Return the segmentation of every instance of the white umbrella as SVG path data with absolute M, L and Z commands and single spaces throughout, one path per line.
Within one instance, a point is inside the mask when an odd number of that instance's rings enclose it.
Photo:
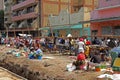
M 72 37 L 72 35 L 70 34 L 68 34 L 67 37 Z

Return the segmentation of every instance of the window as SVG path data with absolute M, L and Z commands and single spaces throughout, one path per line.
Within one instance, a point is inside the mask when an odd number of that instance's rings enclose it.
M 110 0 L 105 0 L 108 1 L 112 1 Z
M 9 19 L 7 18 L 3 19 L 6 21 Z
M 7 2 L 7 0 L 4 0 L 4 2 Z
M 28 14 L 29 13 L 34 11 L 34 7 L 30 6 L 32 7 L 28 7 L 27 10 Z

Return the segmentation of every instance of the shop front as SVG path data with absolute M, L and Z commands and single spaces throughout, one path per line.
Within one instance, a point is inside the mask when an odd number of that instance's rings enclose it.
M 99 20 L 101 21 L 91 22 L 91 33 L 94 37 L 94 35 L 100 36 L 105 35 L 116 35 L 114 36 L 120 35 L 120 20 L 105 20 L 103 21 Z

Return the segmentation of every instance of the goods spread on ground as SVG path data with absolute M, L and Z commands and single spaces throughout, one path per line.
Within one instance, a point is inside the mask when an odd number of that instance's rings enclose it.
M 50 79 L 65 80 L 97 80 L 95 79 L 99 80 L 110 79 L 116 78 L 117 79 L 115 80 L 120 80 L 115 77 L 118 76 L 120 76 L 119 73 L 120 72 L 116 73 L 113 70 L 112 72 L 112 67 L 107 67 L 107 63 L 102 64 L 104 65 L 96 66 L 94 70 L 84 71 L 86 70 L 79 70 L 71 71 L 67 71 L 66 66 L 74 61 L 74 59 L 73 59 L 67 55 L 53 54 L 44 53 L 41 61 L 41 58 L 40 60 L 36 59 L 29 59 L 25 57 L 17 57 L 10 54 L 6 54 L 5 56 L 6 56 L 4 60 L 4 62 L 8 64 L 11 63 L 14 65 L 19 65 L 20 67 L 22 66 L 26 66 L 26 70 L 29 70 L 33 72 L 40 72 L 41 76 L 40 78 L 43 79 L 49 80 L 50 77 Z M 0 46 L 1 51 L 0 52 L 2 52 L 1 54 L 5 53 L 11 50 L 11 51 L 16 50 L 16 49 L 4 47 L 5 46 Z M 116 66 L 118 66 L 118 59 L 114 61 L 116 62 L 114 63 L 112 64 Z M 33 77 L 31 77 L 35 79 L 33 80 L 37 80 Z M 30 77 L 29 74 L 27 76 Z M 34 79 L 30 79 L 28 80 L 32 80 Z M 25 77 L 26 77 L 26 76 L 22 76 Z M 117 69 L 116 71 L 118 71 Z M 12 80 L 14 80 L 13 78 Z M 46 76 L 48 77 L 45 77 Z M 42 78 L 43 77 L 45 78 Z

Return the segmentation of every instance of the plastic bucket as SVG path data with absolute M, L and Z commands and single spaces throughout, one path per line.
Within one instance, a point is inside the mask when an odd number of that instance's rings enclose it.
M 42 58 L 42 56 L 38 56 L 38 59 L 41 60 Z
M 34 57 L 31 53 L 29 56 L 29 59 L 34 59 Z
M 101 71 L 101 67 L 100 66 L 96 66 L 95 68 L 95 72 L 96 70 L 97 72 Z
M 101 69 L 106 69 L 108 67 L 105 65 L 101 65 Z
M 19 57 L 20 57 L 20 53 L 18 53 L 14 56 Z

